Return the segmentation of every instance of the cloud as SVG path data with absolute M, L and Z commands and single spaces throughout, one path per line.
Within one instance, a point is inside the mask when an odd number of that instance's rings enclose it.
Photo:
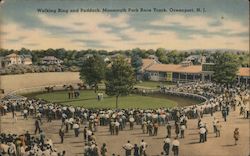
M 116 16 L 110 16 L 109 14 L 99 13 L 85 13 L 83 14 L 72 14 L 62 17 L 43 15 L 38 15 L 37 22 L 41 25 L 38 27 L 27 28 L 20 24 L 12 21 L 10 21 L 3 25 L 3 32 L 9 35 L 4 35 L 3 44 L 2 44 L 4 48 L 19 49 L 23 47 L 34 49 L 62 48 L 69 49 L 98 49 L 113 50 L 138 48 L 147 49 L 155 49 L 160 47 L 170 49 L 189 49 L 224 48 L 246 50 L 248 49 L 248 43 L 244 41 L 249 40 L 247 35 L 248 27 L 236 20 L 229 20 L 229 18 L 225 18 L 225 20 L 216 19 L 204 16 L 190 16 L 178 15 L 166 16 L 142 23 L 139 28 L 134 22 L 131 14 L 119 14 Z
M 24 36 L 18 36 L 20 37 L 8 39 L 7 41 L 10 42 L 14 43 L 19 42 L 26 39 L 28 37 Z
M 78 39 L 74 39 L 70 41 L 73 43 L 80 43 L 77 45 L 80 45 L 82 47 L 89 47 L 102 48 L 100 49 L 106 48 L 110 48 L 112 47 L 103 45 L 101 41 L 93 40 L 88 40 Z
M 66 38 L 59 37 L 59 38 L 51 36 L 50 37 L 50 33 L 40 29 L 35 29 L 29 30 L 31 29 L 25 29 L 21 26 L 16 24 L 17 23 L 7 23 L 2 27 L 3 31 L 8 33 L 2 40 L 2 44 L 3 48 L 15 49 L 19 49 L 25 46 L 32 49 L 38 49 L 57 48 L 61 48 L 65 46 L 65 44 L 68 49 L 73 49 L 77 48 L 77 45 L 73 44 L 69 44 L 69 43 Z M 29 43 L 32 43 L 32 47 L 30 47 Z
M 131 37 L 121 32 L 125 29 L 129 29 L 130 28 L 129 26 L 125 27 L 120 27 L 118 24 L 118 26 L 116 25 L 104 23 L 98 25 L 99 28 L 104 28 L 108 34 L 109 33 L 110 33 L 115 35 L 119 37 L 120 39 L 120 41 L 127 41 L 131 40 L 129 41 L 133 40 Z M 117 39 L 116 41 L 118 41 Z
M 7 32 L 1 31 L 0 30 L 0 35 L 3 35 L 4 36 L 8 34 Z
M 69 39 L 74 40 L 75 38 L 79 38 L 82 40 L 94 40 L 100 42 L 98 43 L 102 43 L 102 47 L 111 47 L 112 43 L 111 44 L 112 41 L 121 39 L 123 36 L 116 34 L 110 32 L 112 28 L 108 27 L 101 27 L 98 25 L 103 25 L 104 23 L 108 25 L 112 25 L 110 24 L 116 25 L 116 28 L 119 29 L 127 28 L 128 27 L 128 23 L 127 23 L 129 16 L 125 14 L 120 14 L 119 16 L 113 17 L 107 14 L 91 14 L 86 13 L 84 14 L 70 15 L 63 18 L 52 17 L 41 15 L 39 17 L 41 21 L 51 27 L 60 25 L 61 29 L 65 29 L 68 31 L 75 32 L 79 32 L 77 33 L 69 33 Z M 100 47 L 100 45 L 98 44 L 89 43 L 85 42 L 86 46 L 86 48 L 96 48 L 96 46 Z M 83 32 L 85 33 L 80 33 Z M 91 46 L 93 47 L 88 47 Z
M 39 44 L 37 43 L 25 43 L 23 45 L 31 47 L 30 46 L 32 47 L 35 46 L 39 46 Z
M 212 21 L 208 23 L 208 26 L 215 27 L 222 26 L 223 25 L 221 21 L 222 20 L 214 20 L 216 21 Z
M 148 45 L 157 45 L 159 43 L 157 42 L 138 42 L 140 43 L 135 43 L 135 45 L 145 46 Z
M 197 34 L 202 35 L 205 37 L 218 36 L 222 36 L 226 37 L 231 36 L 237 36 L 246 37 L 246 36 L 241 34 L 248 34 L 248 27 L 247 25 L 243 25 L 240 21 L 235 21 L 227 19 L 229 18 L 221 19 L 216 19 L 208 17 L 198 16 L 187 16 L 175 15 L 171 16 L 165 16 L 164 18 L 155 20 L 150 23 L 151 29 L 158 29 L 163 31 L 167 30 L 171 30 L 176 32 L 181 38 L 181 34 L 187 37 L 192 37 L 192 36 Z

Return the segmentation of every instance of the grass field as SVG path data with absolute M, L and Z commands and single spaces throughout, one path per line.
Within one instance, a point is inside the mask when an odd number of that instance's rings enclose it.
M 32 95 L 38 98 L 41 98 L 51 102 L 56 102 L 61 104 L 77 106 L 82 106 L 86 108 L 115 108 L 115 97 L 110 97 L 106 95 L 105 94 L 103 100 L 99 101 L 97 99 L 97 95 L 92 91 L 86 90 L 80 92 L 80 97 L 76 99 L 68 99 L 68 95 L 66 91 L 61 91 L 50 93 L 39 93 Z M 130 95 L 128 96 L 123 96 L 119 97 L 119 108 L 144 108 L 142 109 L 150 108 L 169 107 L 173 107 L 177 105 L 176 101 L 166 99 L 158 97 L 143 96 L 137 95 Z
M 137 82 L 135 86 L 136 87 L 141 88 L 154 89 L 158 88 L 163 85 L 166 86 L 174 86 L 175 84 L 171 82 L 165 82 L 149 81 L 144 81 L 140 82 Z M 104 83 L 100 83 L 99 85 L 98 83 L 99 88 L 101 89 L 105 89 L 105 85 Z
M 139 82 L 135 85 L 139 87 L 150 88 L 154 88 L 152 89 L 157 88 L 161 85 L 168 86 L 175 85 L 173 83 L 169 82 L 163 82 L 149 81 L 144 81 L 140 83 Z
M 81 106 L 85 108 L 115 108 L 115 97 L 111 97 L 106 95 L 105 94 L 103 100 L 99 101 L 97 99 L 97 95 L 91 90 L 85 90 L 80 92 L 80 97 L 76 99 L 68 99 L 68 92 L 66 91 L 59 91 L 51 93 L 37 93 L 28 95 L 26 96 L 33 97 L 44 99 L 51 102 L 55 102 L 66 105 Z M 195 100 L 177 97 L 170 97 L 163 95 L 155 95 L 145 96 L 137 95 L 131 94 L 133 95 L 119 97 L 119 108 L 140 108 L 144 109 L 151 108 L 170 107 L 187 105 L 196 104 L 200 102 Z

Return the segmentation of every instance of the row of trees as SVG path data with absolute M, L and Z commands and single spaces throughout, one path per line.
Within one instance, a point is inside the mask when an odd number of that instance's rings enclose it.
M 50 72 L 75 72 L 79 71 L 79 67 L 77 66 L 70 66 L 70 67 L 58 65 L 25 65 L 13 65 L 3 68 L 0 69 L 0 75 L 5 75 L 18 74 L 33 73 Z
M 45 67 L 47 66 L 29 66 L 25 67 L 15 66 L 8 68 L 0 70 L 0 74 L 5 74 L 9 72 L 15 73 L 35 72 L 58 71 L 78 71 L 81 67 L 81 79 L 85 80 L 86 83 L 95 87 L 96 92 L 98 88 L 98 83 L 104 80 L 108 80 L 107 77 L 108 70 L 113 68 L 107 68 L 108 63 L 107 65 L 104 61 L 100 54 L 110 55 L 118 52 L 119 53 L 124 52 L 126 55 L 131 57 L 130 66 L 135 79 L 137 80 L 137 75 L 141 75 L 142 62 L 142 58 L 150 54 L 155 54 L 161 62 L 167 61 L 164 63 L 179 63 L 182 59 L 188 56 L 188 52 L 181 53 L 177 51 L 172 51 L 168 52 L 164 49 L 160 48 L 155 51 L 151 49 L 147 51 L 137 48 L 130 51 L 116 51 L 109 53 L 106 51 L 97 51 L 93 50 L 79 51 L 67 51 L 64 49 L 55 49 L 57 50 L 50 49 L 43 51 L 32 51 L 25 49 L 21 49 L 18 54 L 32 54 L 33 58 L 45 56 L 50 55 L 55 56 L 61 59 L 65 60 L 71 58 L 68 62 L 72 61 L 68 66 L 64 65 L 59 67 L 55 66 Z M 242 66 L 242 62 L 246 62 L 249 63 L 249 54 L 239 53 L 223 52 L 219 52 L 211 53 L 207 58 L 207 62 L 215 63 L 214 73 L 213 77 L 215 82 L 220 83 L 231 83 L 235 82 L 235 81 L 239 67 Z M 6 55 L 14 51 L 0 49 L 0 55 Z M 90 53 L 94 56 L 87 59 L 81 59 L 84 55 Z M 196 51 L 197 53 L 201 53 L 202 55 L 206 55 L 208 51 Z M 113 66 L 117 60 L 114 60 L 109 66 Z M 78 64 L 76 65 L 72 65 L 72 62 Z M 123 58 L 127 63 L 129 62 Z M 126 74 L 120 73 L 124 76 Z
M 23 48 L 19 50 L 18 49 L 18 54 L 22 55 L 25 54 L 31 55 L 33 63 L 36 64 L 39 62 L 39 59 L 44 57 L 45 56 L 54 56 L 64 61 L 64 65 L 69 66 L 81 66 L 81 62 L 83 61 L 86 54 L 91 54 L 96 55 L 96 54 L 104 56 L 110 56 L 116 54 L 122 54 L 127 57 L 131 57 L 135 52 L 139 57 L 143 58 L 147 58 L 150 55 L 156 55 L 159 59 L 160 62 L 168 64 L 169 63 L 175 64 L 179 64 L 181 62 L 187 57 L 190 55 L 201 55 L 206 56 L 206 61 L 209 62 L 213 62 L 215 52 L 213 51 L 215 50 L 193 50 L 185 51 L 171 50 L 167 50 L 163 48 L 159 48 L 155 50 L 153 49 L 148 49 L 148 50 L 137 48 L 130 50 L 117 50 L 113 51 L 99 50 L 90 49 L 86 50 L 66 50 L 62 48 L 60 49 L 35 50 L 31 50 Z M 249 67 L 250 65 L 248 58 L 250 57 L 250 56 L 249 52 L 238 51 L 234 51 L 216 50 L 221 53 L 227 52 L 225 53 L 232 53 L 236 54 L 239 59 L 241 60 L 240 64 L 244 67 Z M 0 49 L 0 56 L 5 56 L 11 53 L 16 52 L 15 50 Z
M 94 56 L 87 59 L 83 64 L 80 71 L 80 78 L 83 82 L 87 83 L 90 86 L 94 86 L 95 90 L 95 93 L 98 89 L 98 84 L 102 82 L 106 83 L 105 84 L 105 91 L 107 95 L 116 97 L 116 108 L 118 108 L 118 100 L 121 95 L 127 95 L 131 93 L 136 82 L 134 75 L 134 72 L 132 67 L 125 58 L 121 57 L 116 58 L 109 67 L 107 65 L 99 55 L 94 55 Z

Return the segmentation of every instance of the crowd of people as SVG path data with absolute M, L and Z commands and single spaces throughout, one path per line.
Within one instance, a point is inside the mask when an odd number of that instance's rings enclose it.
M 24 119 L 31 117 L 35 118 L 35 127 L 34 134 L 39 133 L 39 138 L 31 137 L 27 138 L 26 134 L 18 136 L 19 135 L 1 134 L 1 145 L 5 145 L 13 148 L 17 156 L 29 155 L 33 152 L 43 153 L 52 155 L 65 155 L 59 152 L 54 148 L 51 140 L 45 139 L 45 134 L 41 127 L 45 119 L 48 123 L 54 120 L 61 120 L 61 127 L 58 131 L 62 144 L 64 141 L 64 135 L 71 130 L 74 130 L 75 137 L 79 137 L 80 132 L 82 129 L 85 143 L 84 150 L 84 156 L 97 156 L 99 155 L 106 156 L 108 149 L 105 143 L 98 147 L 95 134 L 98 130 L 98 126 L 109 126 L 110 135 L 119 135 L 119 132 L 125 129 L 133 130 L 134 125 L 140 125 L 143 133 L 152 136 L 158 136 L 158 126 L 165 126 L 167 131 L 166 138 L 164 141 L 162 155 L 169 155 L 169 151 L 173 150 L 174 156 L 178 156 L 180 143 L 178 139 L 185 138 L 185 130 L 188 128 L 188 119 L 197 119 L 197 127 L 200 133 L 200 138 L 199 142 L 204 143 L 208 140 L 207 134 L 208 130 L 207 124 L 203 122 L 203 114 L 210 114 L 212 118 L 215 111 L 221 111 L 225 123 L 230 112 L 235 110 L 237 106 L 240 107 L 240 114 L 247 118 L 249 117 L 249 106 L 248 102 L 249 95 L 249 91 L 246 86 L 236 85 L 238 86 L 227 86 L 212 84 L 202 84 L 198 83 L 196 84 L 179 86 L 170 89 L 171 91 L 191 93 L 205 96 L 208 100 L 201 105 L 197 105 L 181 107 L 150 109 L 86 109 L 82 107 L 77 107 L 62 105 L 55 103 L 50 103 L 41 99 L 29 99 L 25 98 L 16 100 L 10 99 L 2 101 L 0 111 L 2 116 L 9 112 L 12 113 L 13 120 L 17 120 L 15 115 L 16 111 L 20 111 Z M 146 155 L 147 144 L 143 139 L 140 144 L 131 144 L 129 140 L 123 147 L 126 156 L 134 155 Z M 214 132 L 216 137 L 220 137 L 221 124 L 214 116 L 213 125 Z M 235 139 L 236 145 L 239 138 L 239 130 L 235 131 Z M 0 148 L 2 153 L 7 151 Z M 175 135 L 171 134 L 174 128 Z M 175 138 L 171 143 L 171 137 Z
M 48 138 L 46 138 L 45 134 L 42 130 L 39 135 L 40 136 L 32 136 L 28 131 L 24 134 L 19 135 L 15 134 L 9 134 L 1 133 L 0 136 L 0 155 L 3 156 L 52 156 L 65 156 L 66 152 L 65 151 L 61 152 L 57 151 L 57 150 L 54 146 L 52 140 Z

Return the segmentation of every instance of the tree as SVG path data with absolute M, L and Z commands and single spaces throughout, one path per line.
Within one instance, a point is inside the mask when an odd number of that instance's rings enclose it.
M 19 55 L 29 55 L 30 54 L 30 50 L 25 48 L 21 48 L 19 51 Z
M 141 72 L 142 66 L 143 65 L 142 58 L 136 53 L 132 53 L 131 60 L 131 65 L 134 69 L 134 71 L 136 79 L 137 81 L 137 75 Z
M 106 68 L 106 64 L 103 59 L 100 56 L 96 55 L 92 56 L 94 57 L 90 57 L 84 61 L 81 67 L 80 74 L 80 78 L 81 80 L 86 82 L 89 86 L 94 86 L 95 90 L 95 94 L 98 89 L 98 83 L 100 83 L 105 77 Z
M 214 54 L 214 61 L 215 65 L 214 70 L 214 81 L 218 83 L 225 84 L 231 84 L 235 81 L 237 77 L 237 73 L 239 68 L 239 62 L 236 55 L 235 54 L 231 54 L 227 52 L 223 53 L 220 53 L 218 52 Z
M 164 63 L 166 59 L 166 53 L 165 49 L 161 48 L 158 48 L 155 53 L 155 54 L 159 59 L 159 61 Z
M 123 57 L 118 57 L 118 58 L 114 60 L 110 69 L 109 68 L 106 74 L 106 83 L 105 81 L 106 89 L 106 94 L 110 96 L 115 96 L 116 98 L 116 108 L 118 108 L 118 100 L 119 96 L 123 95 L 127 95 L 130 94 L 136 81 L 135 82 L 133 69 L 131 66 Z

